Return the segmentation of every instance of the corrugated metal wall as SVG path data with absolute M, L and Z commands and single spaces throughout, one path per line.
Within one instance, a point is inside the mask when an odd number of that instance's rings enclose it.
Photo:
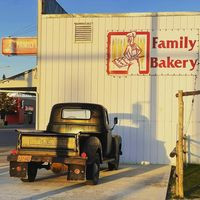
M 119 125 L 115 128 L 115 132 L 120 134 L 123 139 L 123 152 L 122 161 L 129 163 L 139 163 L 142 161 L 148 161 L 152 163 L 170 163 L 169 153 L 174 148 L 177 135 L 177 101 L 175 95 L 179 89 L 184 90 L 194 90 L 195 76 L 148 76 L 110 76 L 106 73 L 107 33 L 110 31 L 123 31 L 140 30 L 145 31 L 169 29 L 200 29 L 200 15 L 178 16 L 173 16 L 173 12 L 171 15 L 149 16 L 148 15 L 120 17 L 67 17 L 63 15 L 42 16 L 42 19 L 40 43 L 41 55 L 39 55 L 40 79 L 39 110 L 39 129 L 45 129 L 48 122 L 52 105 L 59 102 L 92 102 L 102 104 L 107 108 L 110 114 L 111 123 L 112 125 L 114 115 L 119 117 Z M 198 114 L 200 110 L 199 105 L 199 97 L 195 97 L 194 106 L 194 110 L 190 116 L 192 105 L 192 96 L 185 98 L 185 123 L 187 131 L 190 135 L 189 148 L 189 161 L 194 162 L 200 162 L 199 156 L 200 146 L 200 138 Z M 79 22 L 93 22 L 93 43 L 74 43 L 74 24 Z M 200 88 L 197 81 L 197 89 Z

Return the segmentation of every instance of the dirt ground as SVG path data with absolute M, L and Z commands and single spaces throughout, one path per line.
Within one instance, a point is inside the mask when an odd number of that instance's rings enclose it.
M 189 199 L 200 199 L 200 165 L 192 164 L 188 164 L 184 169 L 184 198 Z M 175 191 L 175 167 L 173 167 L 172 173 L 170 178 L 169 187 L 167 198 L 168 199 L 174 199 L 176 198 Z

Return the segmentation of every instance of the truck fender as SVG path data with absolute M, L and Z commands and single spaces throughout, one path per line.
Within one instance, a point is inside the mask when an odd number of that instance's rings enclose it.
M 117 135 L 114 135 L 113 138 L 113 146 L 114 150 L 113 148 L 114 152 L 114 156 L 117 157 L 119 153 L 121 156 L 122 154 L 121 149 L 122 145 L 122 141 L 121 136 Z
M 81 151 L 86 153 L 88 158 L 87 160 L 87 164 L 92 164 L 94 161 L 96 153 L 99 153 L 100 161 L 101 164 L 103 159 L 102 150 L 102 146 L 100 141 L 97 137 L 91 136 L 93 137 L 89 137 L 85 142 L 84 144 L 83 151 Z

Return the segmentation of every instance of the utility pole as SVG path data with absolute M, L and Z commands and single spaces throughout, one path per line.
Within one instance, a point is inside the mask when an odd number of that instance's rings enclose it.
M 183 92 L 181 89 L 178 93 L 178 110 L 179 116 L 179 126 L 178 131 L 179 129 L 178 140 L 178 172 L 178 195 L 181 199 L 182 198 L 184 197 L 183 182 L 183 130 L 184 112 L 184 107 L 183 96 Z

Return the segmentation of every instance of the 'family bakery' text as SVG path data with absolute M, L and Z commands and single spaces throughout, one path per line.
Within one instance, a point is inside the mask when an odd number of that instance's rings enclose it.
M 159 50 L 160 53 L 162 49 L 163 50 L 168 50 L 168 54 L 167 56 L 165 52 L 165 55 L 161 57 L 156 57 L 158 56 L 151 57 L 151 68 L 189 68 L 191 72 L 193 70 L 194 70 L 198 63 L 198 59 L 191 58 L 187 56 L 187 52 L 191 54 L 195 47 L 198 43 L 197 40 L 193 40 L 188 38 L 188 36 L 179 36 L 181 37 L 177 40 L 161 40 L 160 41 L 158 37 L 153 37 L 152 40 L 152 50 Z M 177 50 L 183 50 L 181 56 L 180 53 L 177 60 L 175 54 L 174 56 L 172 50 Z

